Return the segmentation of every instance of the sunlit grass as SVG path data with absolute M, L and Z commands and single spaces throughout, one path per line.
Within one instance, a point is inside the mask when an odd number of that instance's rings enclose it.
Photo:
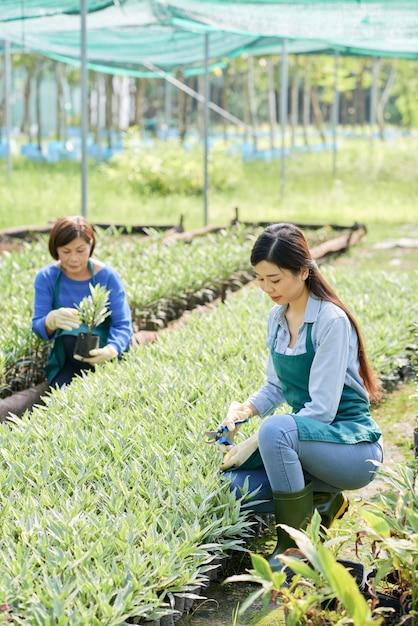
M 241 220 L 250 221 L 275 221 L 288 220 L 303 223 L 326 223 L 352 224 L 356 221 L 368 224 L 385 225 L 413 223 L 417 221 L 416 210 L 418 203 L 418 137 L 399 137 L 385 141 L 365 139 L 339 140 L 336 165 L 336 177 L 333 176 L 333 151 L 304 153 L 296 152 L 286 160 L 284 179 L 280 160 L 245 162 L 243 179 L 235 190 L 220 192 L 208 191 L 207 220 L 209 224 L 225 224 L 235 217 L 236 206 Z M 15 157 L 10 181 L 8 181 L 5 161 L 0 161 L 0 228 L 30 224 L 45 225 L 50 219 L 58 216 L 81 213 L 81 164 L 65 161 L 54 164 L 31 162 Z M 202 196 L 143 197 L 132 191 L 128 185 L 112 183 L 95 163 L 90 161 L 87 180 L 87 217 L 95 221 L 152 225 L 177 224 L 183 215 L 186 230 L 201 227 L 205 220 L 204 200 Z

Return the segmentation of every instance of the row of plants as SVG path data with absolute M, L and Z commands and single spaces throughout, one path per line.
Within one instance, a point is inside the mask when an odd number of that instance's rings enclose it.
M 247 229 L 234 228 L 197 239 L 189 244 L 179 240 L 165 246 L 161 242 L 162 234 L 152 230 L 147 237 L 122 236 L 115 231 L 98 230 L 97 257 L 105 260 L 117 270 L 123 279 L 132 312 L 134 329 L 163 327 L 172 319 L 176 319 L 189 305 L 190 298 L 200 294 L 200 303 L 216 298 L 219 294 L 224 281 L 236 272 L 247 268 L 251 238 Z M 12 392 L 43 380 L 43 369 L 49 348 L 47 344 L 35 336 L 30 330 L 34 295 L 33 286 L 36 273 L 43 265 L 52 261 L 48 251 L 46 236 L 40 236 L 37 241 L 26 243 L 21 251 L 5 252 L 0 258 L 0 278 L 2 293 L 0 308 L 2 323 L 0 330 L 0 395 L 4 397 Z
M 253 523 L 240 511 L 219 471 L 220 456 L 213 446 L 207 446 L 205 432 L 218 424 L 231 400 L 247 396 L 264 377 L 265 323 L 271 303 L 260 295 L 259 287 L 250 285 L 204 315 L 193 314 L 176 332 L 164 334 L 158 342 L 127 354 L 121 362 L 110 362 L 46 396 L 46 405 L 0 426 L 0 523 L 2 530 L 0 541 L 0 595 L 9 620 L 16 624 L 93 626 L 139 623 L 162 619 L 163 614 L 175 614 L 175 598 L 183 594 L 194 599 L 200 586 L 206 583 L 213 560 L 243 546 Z M 369 305 L 356 312 L 369 340 L 374 333 L 387 335 L 388 327 L 374 320 L 387 284 L 387 275 L 374 273 L 373 280 L 381 289 L 369 290 L 371 277 L 353 279 L 348 271 L 329 268 L 328 276 L 351 307 L 367 291 Z M 410 305 L 410 292 L 397 288 L 405 309 Z M 397 325 L 398 353 L 403 352 L 401 324 Z M 256 422 L 245 429 L 249 435 Z
M 253 378 L 259 374 L 259 360 L 251 353 L 249 362 L 242 356 L 242 338 L 237 330 L 237 319 L 244 315 L 250 320 L 259 299 L 256 290 L 248 290 L 236 304 L 220 307 L 204 316 L 195 315 L 178 332 L 165 334 L 160 341 L 128 354 L 120 363 L 113 363 L 48 396 L 46 407 L 35 407 L 31 415 L 1 427 L 0 477 L 2 482 L 0 516 L 2 531 L 0 550 L 1 570 L 0 595 L 15 623 L 88 625 L 133 623 L 141 619 L 157 619 L 166 612 L 171 613 L 170 594 L 192 593 L 206 581 L 212 558 L 241 546 L 251 526 L 241 515 L 218 472 L 219 458 L 205 442 L 206 427 L 216 424 L 230 396 L 238 392 L 231 364 L 245 381 L 244 371 Z
M 116 269 L 123 280 L 132 313 L 134 330 L 154 330 L 162 328 L 182 315 L 184 311 L 224 296 L 226 290 L 234 290 L 252 278 L 249 263 L 249 254 L 257 229 L 249 226 L 236 226 L 193 239 L 189 244 L 180 239 L 174 240 L 168 245 L 162 245 L 163 233 L 150 229 L 148 237 L 126 236 L 116 229 L 97 229 L 98 239 L 96 254 Z M 0 312 L 2 323 L 0 330 L 0 397 L 5 397 L 13 392 L 44 381 L 43 371 L 50 345 L 36 337 L 30 330 L 34 294 L 33 285 L 36 273 L 44 264 L 51 262 L 47 246 L 47 236 L 40 236 L 38 240 L 25 244 L 22 250 L 4 253 L 0 258 L 0 282 L 2 293 Z M 324 228 L 310 233 L 310 239 L 314 245 L 332 236 L 332 230 Z

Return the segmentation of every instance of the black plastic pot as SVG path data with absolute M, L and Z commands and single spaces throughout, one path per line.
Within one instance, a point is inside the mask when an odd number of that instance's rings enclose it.
M 397 595 L 386 594 L 378 591 L 371 593 L 368 589 L 373 588 L 371 579 L 374 577 L 374 571 L 367 574 L 363 565 L 357 562 L 340 559 L 337 561 L 346 568 L 354 578 L 361 593 L 366 600 L 372 602 L 375 608 L 386 608 L 392 610 L 382 613 L 384 619 L 383 626 L 397 626 L 402 622 L 402 626 L 413 626 L 412 618 L 407 618 L 404 622 L 403 620 L 408 613 L 408 601 L 402 605 L 400 599 Z M 294 574 L 290 568 L 286 567 L 285 570 L 287 577 L 285 585 L 289 586 Z M 322 605 L 322 609 L 333 609 L 335 605 L 335 598 Z M 329 622 L 325 621 L 323 626 L 330 626 Z M 285 620 L 287 624 L 286 612 L 285 612 Z
M 366 573 L 364 566 L 360 563 L 348 560 L 338 559 L 337 561 L 346 568 L 353 577 L 355 579 L 356 583 L 360 590 L 363 590 L 365 587 L 367 578 Z M 286 573 L 286 580 L 283 586 L 290 586 L 292 579 L 295 574 L 290 567 L 286 566 L 283 571 Z M 307 560 L 305 560 L 305 563 L 309 564 Z
M 73 355 L 85 358 L 90 358 L 90 350 L 98 348 L 100 339 L 98 335 L 90 332 L 86 333 L 82 332 L 77 335 Z
M 400 599 L 396 596 L 379 592 L 372 594 L 363 590 L 362 594 L 367 601 L 377 601 L 376 608 L 382 608 L 391 609 L 391 611 L 385 612 L 383 614 L 384 620 L 383 622 L 384 626 L 396 626 L 400 621 L 403 615 L 403 612 Z M 412 622 L 409 618 L 407 621 L 403 622 L 403 626 L 411 626 Z
M 369 584 L 367 588 L 362 593 L 366 600 L 372 601 L 377 607 L 394 609 L 384 614 L 383 626 L 398 626 L 401 622 L 403 626 L 412 626 L 413 622 L 413 617 L 405 618 L 409 612 L 411 601 L 411 596 L 403 597 L 402 603 L 400 595 L 396 591 L 389 594 L 373 590 L 374 588 L 373 580 L 376 575 L 376 571 L 372 570 L 368 575 L 367 580 Z M 400 581 L 400 576 L 398 570 L 394 570 L 386 576 L 385 580 L 390 584 L 396 585 Z M 368 592 L 372 589 L 372 593 Z

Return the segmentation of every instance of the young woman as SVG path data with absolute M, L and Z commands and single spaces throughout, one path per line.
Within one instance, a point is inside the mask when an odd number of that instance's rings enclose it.
M 275 302 L 269 316 L 267 343 L 269 350 L 265 384 L 242 404 L 233 402 L 222 425 L 228 428 L 228 436 L 232 439 L 238 428 L 235 423 L 254 416 L 269 417 L 262 422 L 258 432 L 248 439 L 230 448 L 223 461 L 222 470 L 231 470 L 232 486 L 239 498 L 247 476 L 250 491 L 258 489 L 256 500 L 267 500 L 266 504 L 258 506 L 258 511 L 274 510 L 276 523 L 303 529 L 316 507 L 320 513 L 324 526 L 330 526 L 333 520 L 343 515 L 348 506 L 348 500 L 342 491 L 362 488 L 375 478 L 376 467 L 373 461 L 380 463 L 383 459 L 381 431 L 370 415 L 369 402 L 378 400 L 380 396 L 377 381 L 367 360 L 364 345 L 357 322 L 320 273 L 301 230 L 292 224 L 281 223 L 267 227 L 256 241 L 251 253 L 251 262 L 261 289 Z M 293 544 L 288 533 L 277 527 L 277 545 L 269 561 L 274 571 L 283 566 L 278 556 Z M 286 402 L 291 408 L 288 413 L 274 414 L 275 409 Z
M 120 277 L 111 267 L 92 257 L 95 246 L 95 235 L 92 225 L 81 216 L 59 218 L 55 223 L 49 236 L 49 251 L 54 261 L 41 269 L 35 279 L 35 293 L 34 314 L 32 320 L 32 330 L 44 339 L 54 341 L 46 369 L 46 374 L 50 386 L 61 386 L 70 382 L 72 378 L 83 370 L 92 370 L 96 365 L 119 356 L 129 348 L 132 332 L 131 313 Z M 110 291 L 109 299 L 111 315 L 95 330 L 100 336 L 100 348 L 90 351 L 91 358 L 85 358 L 82 362 L 73 357 L 76 335 L 83 329 L 75 306 L 86 296 L 90 295 L 89 285 L 101 284 Z

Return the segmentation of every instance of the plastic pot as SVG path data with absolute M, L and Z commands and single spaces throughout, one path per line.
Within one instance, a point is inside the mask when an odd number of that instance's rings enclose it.
M 90 350 L 98 348 L 100 339 L 98 335 L 90 332 L 86 333 L 82 332 L 77 335 L 73 355 L 78 356 L 84 358 L 90 358 Z

